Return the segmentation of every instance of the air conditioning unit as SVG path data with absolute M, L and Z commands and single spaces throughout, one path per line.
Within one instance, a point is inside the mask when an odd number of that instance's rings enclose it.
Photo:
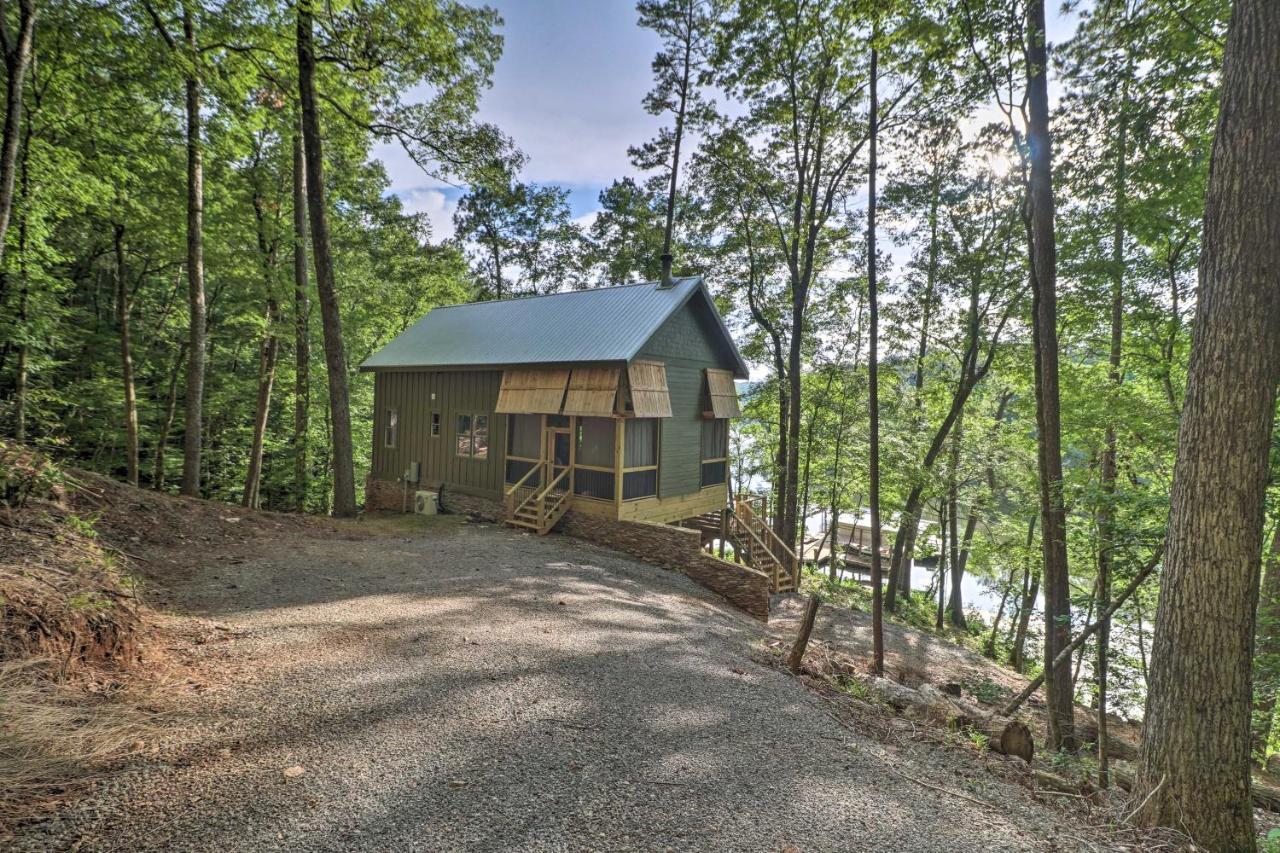
M 438 506 L 438 495 L 435 491 L 422 490 L 415 491 L 414 506 L 414 511 L 417 514 L 428 515 L 433 515 L 437 514 Z

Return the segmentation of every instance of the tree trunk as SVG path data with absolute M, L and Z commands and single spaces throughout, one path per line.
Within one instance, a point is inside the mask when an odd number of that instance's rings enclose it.
M 259 375 L 255 409 L 254 430 L 246 475 L 243 503 L 246 508 L 256 508 L 260 505 L 259 497 L 265 439 L 279 346 L 276 327 L 278 308 L 275 296 L 275 279 L 278 260 L 278 238 L 269 237 L 263 196 L 255 189 L 253 200 L 260 263 L 266 297 L 264 316 L 264 332 L 259 354 Z
M 867 228 L 868 257 L 867 262 L 869 313 L 869 492 L 871 536 L 871 580 L 873 600 L 873 672 L 878 676 L 884 673 L 883 590 L 881 547 L 879 380 L 878 352 L 879 330 L 877 259 L 876 241 L 878 124 L 878 52 L 873 40 L 878 38 L 878 30 L 873 28 L 870 61 L 869 148 Z
M 1265 763 L 1265 756 L 1277 707 L 1277 698 L 1280 694 L 1280 523 L 1277 523 L 1266 562 L 1258 608 L 1256 633 L 1255 678 L 1253 701 L 1253 737 L 1252 752 L 1261 765 Z
M 0 263 L 4 257 L 6 238 L 12 211 L 22 117 L 24 77 L 31 58 L 37 12 L 34 0 L 18 0 L 18 26 L 14 43 L 6 46 L 4 59 L 6 67 L 6 102 L 3 135 L 0 139 Z
M 1125 221 L 1127 202 L 1127 113 L 1129 102 L 1128 83 L 1126 79 L 1120 105 L 1120 123 L 1118 133 L 1113 239 L 1112 244 L 1111 319 L 1108 380 L 1113 389 L 1118 390 L 1122 380 L 1121 366 L 1123 331 L 1125 260 Z M 1105 613 L 1110 606 L 1113 554 L 1117 539 L 1114 528 L 1114 509 L 1117 469 L 1117 439 L 1115 423 L 1109 423 L 1106 429 L 1100 467 L 1102 499 L 1098 514 L 1099 547 L 1097 565 L 1097 599 L 1099 609 Z M 1109 618 L 1099 627 L 1095 679 L 1096 686 L 1099 736 L 1097 740 L 1099 787 L 1109 787 L 1109 757 L 1107 751 L 1108 672 L 1111 623 Z
M 993 621 L 992 628 L 984 647 L 984 654 L 993 660 L 997 660 L 996 641 L 999 634 L 999 630 L 1006 608 L 1009 596 L 1013 588 L 1016 579 L 1017 567 L 1015 566 L 1011 571 L 1008 579 L 1003 588 L 998 609 Z
M 1028 77 L 1027 92 L 1029 111 L 1028 138 L 1031 168 L 1029 193 L 1032 243 L 1033 324 L 1042 541 L 1045 593 L 1045 661 L 1049 667 L 1059 651 L 1070 643 L 1070 599 L 1062 468 L 1058 368 L 1055 217 L 1051 170 L 1052 157 L 1047 80 L 1048 57 L 1046 44 L 1044 0 L 1030 0 L 1027 7 L 1028 29 Z M 1074 731 L 1074 691 L 1069 667 L 1056 669 L 1047 680 L 1048 748 L 1052 751 L 1077 749 Z
M 682 81 L 679 91 L 674 133 L 670 180 L 666 208 L 663 250 L 661 257 L 661 280 L 664 285 L 670 285 L 672 278 L 672 246 L 674 215 L 678 184 L 678 172 L 687 105 L 688 94 L 691 81 L 693 34 L 692 4 L 690 4 L 687 12 L 683 59 Z
M 802 298 L 798 294 L 793 297 L 792 316 L 792 333 L 789 347 L 787 372 L 788 394 L 786 461 L 784 472 L 785 494 L 777 509 L 779 520 L 779 537 L 786 546 L 794 550 L 796 541 L 799 491 L 799 458 L 803 364 L 802 357 L 803 330 L 805 309 Z
M 125 267 L 124 239 L 125 225 L 118 223 L 113 226 L 113 244 L 115 260 L 115 304 L 121 361 L 126 447 L 127 482 L 135 486 L 139 485 L 139 430 L 131 346 L 130 323 L 131 309 Z
M 202 408 L 206 354 L 206 311 L 203 258 L 203 154 L 201 136 L 201 84 L 196 67 L 198 60 L 194 17 L 189 5 L 183 4 L 184 41 L 191 67 L 185 82 L 186 99 L 187 201 L 187 261 L 189 317 L 188 356 L 184 425 L 184 449 L 181 493 L 197 498 L 201 491 L 201 466 L 203 415 Z
M 259 495 L 265 437 L 278 352 L 278 338 L 275 332 L 277 305 L 272 297 L 267 303 L 264 317 L 265 325 L 264 338 L 260 349 L 258 386 L 256 400 L 253 437 L 242 505 L 248 508 L 258 508 L 260 501 Z
M 975 530 L 976 517 L 972 505 L 967 515 L 963 547 L 960 539 L 958 525 L 958 471 L 963 432 L 962 423 L 958 422 L 953 431 L 948 490 L 948 508 L 951 567 L 951 588 L 948 603 L 948 618 L 953 626 L 963 629 L 968 628 L 963 609 L 962 583 L 965 561 L 970 543 Z
M 178 396 L 178 380 L 186 354 L 186 341 L 180 345 L 170 376 L 167 393 L 165 413 L 157 438 L 153 467 L 152 486 L 157 491 L 163 490 L 165 483 L 165 457 L 168 439 L 175 419 Z
M 308 232 L 307 223 L 305 163 L 302 135 L 299 127 L 293 141 L 293 233 L 295 367 L 293 452 L 294 456 L 294 508 L 299 512 L 304 511 L 308 482 L 308 445 L 310 390 L 309 372 L 310 362 L 309 315 L 310 309 L 306 244 Z
M 333 514 L 339 517 L 355 516 L 356 511 L 353 451 L 349 402 L 347 368 L 326 211 L 322 145 L 314 79 L 315 65 L 312 28 L 313 21 L 311 0 L 300 0 L 297 6 L 296 36 L 309 217 L 322 322 L 329 394 L 330 421 L 332 434 Z
M 1255 842 L 1250 795 L 1250 722 L 1253 643 L 1261 557 L 1262 516 L 1280 363 L 1280 168 L 1280 5 L 1268 0 L 1236 0 L 1224 52 L 1220 107 L 1206 198 L 1194 336 L 1171 495 L 1167 558 L 1156 620 L 1142 750 L 1133 797 L 1142 804 L 1135 819 L 1143 825 L 1176 825 L 1209 850 L 1253 850 Z
M 838 552 L 837 547 L 838 542 L 839 490 L 840 464 L 845 426 L 845 418 L 847 410 L 848 397 L 842 395 L 837 433 L 834 446 L 832 480 L 830 507 L 830 524 L 829 577 L 832 582 L 839 580 Z
M 1026 664 L 1025 651 L 1030 619 L 1034 611 L 1039 594 L 1040 578 L 1040 571 L 1033 571 L 1031 575 L 1030 585 L 1026 588 L 1019 611 L 1016 630 L 1010 654 L 1010 666 L 1017 672 L 1021 674 L 1025 671 Z
M 19 296 L 16 327 L 21 336 L 16 362 L 14 397 L 15 407 L 15 438 L 19 445 L 27 441 L 27 410 L 29 343 L 30 334 L 27 328 L 30 286 L 28 254 L 28 214 L 30 193 L 29 160 L 30 124 L 28 123 L 21 159 L 21 179 L 22 207 L 19 223 L 18 236 Z M 0 239 L 0 247 L 4 241 Z
M 939 630 L 943 628 L 946 597 L 948 564 L 947 553 L 949 545 L 948 528 L 948 506 L 944 499 L 939 505 L 939 548 L 937 573 L 938 577 L 938 597 L 936 613 L 935 627 Z

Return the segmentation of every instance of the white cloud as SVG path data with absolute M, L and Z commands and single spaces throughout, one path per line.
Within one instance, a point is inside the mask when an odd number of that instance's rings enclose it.
M 416 187 L 395 192 L 401 200 L 404 210 L 408 213 L 425 213 L 430 223 L 432 242 L 439 242 L 453 236 L 454 232 L 453 215 L 457 207 L 457 200 L 451 200 L 442 190 L 432 187 Z
M 577 217 L 572 220 L 584 233 L 589 232 L 594 223 L 602 211 L 601 209 L 597 209 Z

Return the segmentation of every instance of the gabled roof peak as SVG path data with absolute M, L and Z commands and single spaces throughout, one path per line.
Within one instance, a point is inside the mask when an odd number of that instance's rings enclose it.
M 454 305 L 434 309 L 360 365 L 362 369 L 495 367 L 516 364 L 563 364 L 631 361 L 664 322 L 693 298 L 704 299 L 735 362 L 734 373 L 746 377 L 747 369 L 700 276 L 675 279 L 668 288 L 657 281 Z

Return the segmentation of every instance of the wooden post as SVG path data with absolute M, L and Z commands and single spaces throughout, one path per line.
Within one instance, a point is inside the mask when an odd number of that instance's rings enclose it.
M 821 602 L 817 593 L 812 593 L 809 598 L 807 607 L 798 636 L 792 648 L 788 662 L 789 669 L 794 674 L 799 674 L 802 660 L 809 641 L 819 607 Z
M 728 508 L 722 508 L 720 514 L 719 558 L 723 559 L 725 555 L 725 543 L 727 538 L 728 522 Z
M 618 417 L 615 421 L 614 469 L 615 473 L 615 515 L 620 517 L 623 496 L 625 449 L 625 426 L 626 422 L 624 418 Z

